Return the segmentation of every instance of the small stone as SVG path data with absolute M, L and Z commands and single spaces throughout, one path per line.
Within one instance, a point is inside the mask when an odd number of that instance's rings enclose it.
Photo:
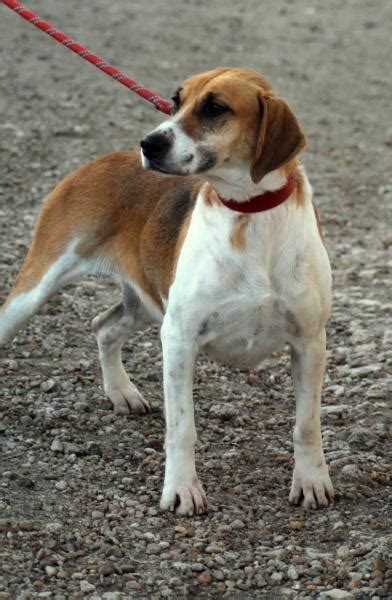
M 209 584 L 212 580 L 213 578 L 211 573 L 207 570 L 197 576 L 198 581 L 203 584 Z
M 357 465 L 353 464 L 348 464 L 344 466 L 343 466 L 341 470 L 342 475 L 346 477 L 354 478 L 357 479 L 360 473 L 359 469 L 358 469 Z
M 104 576 L 105 577 L 113 574 L 115 571 L 114 565 L 111 563 L 107 563 L 103 565 L 100 570 L 100 574 Z
M 182 535 L 186 535 L 187 531 L 188 531 L 186 527 L 181 526 L 177 525 L 174 529 L 177 534 Z
M 349 548 L 347 545 L 343 545 L 339 547 L 337 551 L 337 556 L 342 559 L 346 559 L 349 554 Z
M 377 558 L 373 560 L 373 565 L 374 569 L 383 572 L 385 572 L 386 568 L 386 565 L 385 561 L 379 558 Z
M 25 426 L 28 426 L 32 424 L 33 423 L 33 419 L 28 415 L 23 415 L 20 419 L 21 424 Z
M 210 554 L 215 553 L 221 552 L 222 550 L 222 548 L 218 545 L 215 543 L 213 543 L 206 547 L 205 552 Z
M 40 389 L 46 393 L 50 392 L 51 391 L 55 388 L 56 384 L 56 383 L 53 379 L 49 379 L 41 383 L 40 388 Z
M 155 543 L 149 543 L 146 548 L 146 553 L 150 555 L 156 555 L 160 553 L 161 551 L 161 549 L 159 545 Z
M 113 556 L 117 558 L 121 558 L 123 555 L 123 553 L 120 547 L 118 546 L 111 546 L 106 553 L 106 556 Z
M 66 488 L 67 490 L 68 485 L 66 481 L 65 480 L 61 480 L 57 482 L 56 482 L 55 486 L 57 490 L 64 491 Z
M 63 450 L 63 445 L 59 439 L 57 438 L 55 438 L 52 442 L 52 443 L 49 449 L 55 452 L 62 452 Z
M 212 571 L 213 578 L 219 581 L 223 581 L 225 579 L 224 574 L 221 570 L 217 569 Z
M 33 525 L 31 521 L 21 521 L 19 524 L 19 529 L 23 531 L 30 531 L 33 529 Z
M 193 563 L 191 566 L 191 570 L 195 572 L 201 572 L 205 570 L 205 566 L 201 563 Z
M 209 413 L 213 418 L 217 418 L 223 421 L 228 421 L 232 419 L 236 416 L 237 412 L 236 408 L 229 404 L 215 404 L 210 407 Z
M 341 589 L 335 588 L 330 590 L 322 592 L 321 592 L 319 596 L 320 600 L 327 600 L 331 599 L 338 600 L 347 600 L 352 599 L 355 597 L 353 593 Z
M 50 565 L 46 565 L 45 568 L 45 572 L 48 577 L 54 576 L 57 572 L 57 567 Z
M 32 479 L 28 477 L 22 477 L 18 479 L 18 485 L 21 487 L 29 489 L 33 489 L 35 486 L 35 481 Z
M 373 547 L 373 545 L 370 541 L 369 543 L 365 544 L 362 545 L 352 549 L 349 553 L 355 557 L 360 557 L 365 555 L 371 551 Z
M 129 589 L 134 590 L 136 591 L 141 590 L 141 586 L 137 581 L 133 580 L 131 581 L 127 581 L 126 586 Z
M 87 453 L 91 455 L 95 455 L 101 457 L 103 456 L 103 452 L 102 448 L 98 443 L 94 442 L 89 442 L 87 445 Z
M 49 533 L 53 533 L 60 530 L 63 526 L 61 522 L 51 522 L 46 525 L 46 528 Z
M 247 582 L 246 581 L 238 580 L 236 583 L 237 588 L 241 589 L 243 591 L 247 591 L 249 590 L 249 586 Z
M 104 517 L 104 513 L 98 510 L 94 510 L 91 515 L 93 520 L 97 520 L 102 518 Z
M 266 580 L 265 579 L 262 575 L 258 574 L 255 579 L 255 583 L 258 588 L 260 588 L 264 587 L 268 585 Z
M 245 528 L 245 526 L 243 522 L 241 520 L 237 519 L 231 523 L 231 529 L 235 530 L 239 530 Z
M 0 533 L 4 533 L 5 532 L 9 530 L 11 526 L 9 522 L 9 521 L 2 519 L 0 521 Z
M 298 573 L 296 569 L 293 565 L 289 565 L 291 566 L 288 568 L 287 574 L 288 578 L 294 581 L 298 579 L 299 577 Z
M 290 527 L 295 530 L 299 530 L 303 528 L 304 526 L 303 522 L 297 520 L 293 520 L 291 521 L 290 522 Z
M 81 591 L 85 593 L 89 593 L 95 591 L 95 585 L 91 584 L 90 582 L 86 580 L 82 580 L 80 583 L 80 587 Z
M 283 579 L 283 573 L 281 572 L 273 572 L 271 575 L 271 581 L 275 584 L 281 583 Z

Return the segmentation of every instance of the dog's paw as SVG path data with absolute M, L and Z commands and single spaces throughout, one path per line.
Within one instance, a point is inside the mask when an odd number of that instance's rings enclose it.
M 299 465 L 295 466 L 289 500 L 290 503 L 298 505 L 302 504 L 304 508 L 311 508 L 315 509 L 319 508 L 326 507 L 333 501 L 334 495 L 334 489 L 329 474 L 328 468 L 325 462 L 319 466 Z
M 132 412 L 140 414 L 144 414 L 150 412 L 150 406 L 136 387 L 136 386 L 129 381 L 126 385 L 116 387 L 106 390 L 106 394 L 111 401 L 115 412 L 119 414 L 128 414 Z
M 168 510 L 172 512 L 175 512 L 180 515 L 190 516 L 202 514 L 205 510 L 207 500 L 205 493 L 201 484 L 196 475 L 191 481 L 174 484 L 165 485 L 163 491 L 160 506 L 161 510 Z

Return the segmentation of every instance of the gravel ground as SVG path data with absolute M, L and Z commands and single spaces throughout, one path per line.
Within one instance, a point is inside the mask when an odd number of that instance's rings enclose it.
M 391 302 L 387 287 L 387 252 L 392 240 L 386 210 L 392 194 L 388 156 L 392 142 L 390 103 L 392 92 L 385 78 L 390 56 L 391 3 L 379 0 L 376 8 L 364 0 L 329 1 L 275 0 L 218 3 L 201 0 L 84 2 L 31 0 L 27 3 L 39 13 L 166 97 L 185 76 L 219 65 L 249 66 L 263 72 L 293 107 L 310 139 L 303 159 L 314 188 L 334 272 L 334 310 L 328 329 L 329 356 L 322 415 L 324 445 L 338 497 L 329 510 L 306 512 L 287 503 L 293 462 L 291 434 L 294 418 L 294 402 L 287 354 L 277 355 L 252 372 L 227 369 L 200 358 L 194 391 L 199 435 L 198 470 L 209 497 L 209 514 L 189 520 L 158 512 L 163 470 L 162 360 L 157 329 L 133 336 L 124 352 L 127 369 L 153 407 L 151 416 L 115 416 L 102 393 L 96 346 L 90 330 L 90 318 L 112 302 L 119 290 L 116 281 L 90 279 L 59 292 L 16 338 L 0 361 L 1 401 L 0 598 L 235 598 L 387 598 L 392 579 L 388 555 L 388 511 L 391 443 L 388 439 L 388 373 L 392 360 Z M 134 146 L 162 117 L 148 105 L 0 6 L 0 162 L 0 300 L 4 299 L 30 242 L 33 224 L 43 197 L 63 175 L 97 154 Z

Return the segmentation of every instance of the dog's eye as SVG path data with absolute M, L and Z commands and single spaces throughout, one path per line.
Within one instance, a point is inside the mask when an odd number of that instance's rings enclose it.
M 202 115 L 208 118 L 213 118 L 218 117 L 226 113 L 232 112 L 231 110 L 226 104 L 217 101 L 209 97 L 202 106 L 201 111 Z
M 180 96 L 179 92 L 176 92 L 174 96 L 171 99 L 173 103 L 172 112 L 172 114 L 175 114 L 178 110 L 180 106 Z

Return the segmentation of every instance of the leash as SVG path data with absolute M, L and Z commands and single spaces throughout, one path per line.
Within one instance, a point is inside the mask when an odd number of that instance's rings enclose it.
M 156 109 L 166 114 L 171 114 L 172 108 L 172 103 L 156 94 L 131 78 L 117 68 L 107 62 L 100 56 L 92 52 L 85 47 L 68 36 L 49 23 L 40 18 L 37 14 L 28 9 L 20 3 L 14 0 L 1 0 L 4 4 L 35 26 L 48 34 L 66 47 L 110 76 L 114 79 L 154 105 Z

